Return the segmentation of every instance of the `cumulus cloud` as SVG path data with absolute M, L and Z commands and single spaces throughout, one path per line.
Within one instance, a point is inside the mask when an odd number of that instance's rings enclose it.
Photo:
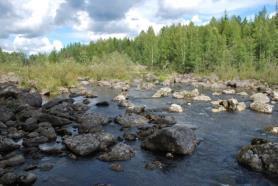
M 213 16 L 220 17 L 226 9 L 229 12 L 235 12 L 256 7 L 261 7 L 265 5 L 275 5 L 275 0 L 200 0 L 98 0 L 45 0 L 41 1 L 35 0 L 0 0 L 0 47 L 6 50 L 20 50 L 25 51 L 29 54 L 39 52 L 48 52 L 55 47 L 56 49 L 61 48 L 62 44 L 58 37 L 50 39 L 48 34 L 57 30 L 64 30 L 58 28 L 68 28 L 72 32 L 67 34 L 77 41 L 87 42 L 101 38 L 115 37 L 119 38 L 136 36 L 142 30 L 147 30 L 149 26 L 153 27 L 156 33 L 164 26 L 178 23 L 187 24 L 191 21 L 199 25 L 205 24 Z M 55 33 L 55 36 L 66 34 L 62 32 L 60 33 Z

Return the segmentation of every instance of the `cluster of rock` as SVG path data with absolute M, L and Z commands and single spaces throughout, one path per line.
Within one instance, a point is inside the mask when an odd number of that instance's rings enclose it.
M 237 156 L 237 159 L 239 163 L 248 167 L 256 171 L 262 172 L 268 174 L 274 175 L 278 175 L 278 143 L 269 142 L 269 141 L 261 139 L 256 139 L 252 140 L 251 144 L 243 147 L 239 152 Z
M 244 102 L 238 102 L 236 99 L 232 98 L 231 99 L 225 100 L 221 100 L 213 101 L 211 102 L 214 108 L 213 107 L 212 112 L 218 112 L 227 111 L 232 112 L 236 111 L 240 112 L 244 110 L 245 110 L 246 106 Z

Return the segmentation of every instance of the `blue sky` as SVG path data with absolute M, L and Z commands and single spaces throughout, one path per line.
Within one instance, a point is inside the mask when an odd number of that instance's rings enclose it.
M 163 26 L 180 23 L 187 24 L 191 21 L 199 25 L 205 24 L 213 17 L 220 18 L 226 9 L 229 15 L 239 15 L 250 19 L 265 6 L 270 15 L 274 15 L 276 0 L 270 0 L 190 0 L 82 0 L 8 0 L 0 0 L 0 47 L 6 51 L 22 51 L 28 54 L 45 53 L 49 52 L 54 49 L 58 50 L 70 43 L 78 42 L 87 43 L 102 38 L 116 37 L 119 38 L 136 36 L 141 30 L 145 30 L 152 25 L 157 33 Z

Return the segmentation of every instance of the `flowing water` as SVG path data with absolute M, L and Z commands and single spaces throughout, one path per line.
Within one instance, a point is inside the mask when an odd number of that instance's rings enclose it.
M 149 185 L 168 186 L 201 185 L 278 185 L 278 178 L 271 178 L 259 173 L 254 172 L 239 165 L 235 159 L 236 154 L 242 146 L 249 144 L 251 139 L 255 137 L 264 138 L 278 142 L 278 137 L 265 134 L 262 130 L 266 125 L 278 123 L 277 104 L 272 115 L 256 113 L 248 109 L 242 112 L 234 113 L 223 112 L 221 113 L 211 113 L 211 103 L 201 102 L 193 102 L 189 106 L 185 100 L 179 100 L 169 97 L 154 99 L 149 98 L 156 91 L 141 91 L 134 89 L 129 90 L 130 101 L 138 105 L 144 105 L 148 108 L 163 108 L 168 107 L 170 103 L 176 103 L 181 104 L 186 111 L 182 113 L 169 113 L 165 112 L 164 114 L 173 115 L 179 124 L 188 124 L 195 125 L 199 128 L 194 132 L 201 141 L 192 156 L 178 157 L 173 160 L 166 159 L 164 154 L 159 154 L 145 151 L 140 148 L 140 141 L 132 142 L 125 142 L 132 146 L 136 152 L 135 156 L 132 160 L 121 162 L 124 168 L 124 172 L 115 172 L 110 169 L 110 163 L 104 162 L 97 160 L 95 156 L 73 160 L 66 157 L 44 157 L 40 162 L 49 162 L 54 163 L 54 168 L 48 172 L 34 171 L 38 175 L 38 179 L 35 185 L 46 186 L 52 185 L 57 186 L 65 185 L 70 186 L 91 186 L 98 183 L 103 183 L 110 184 L 114 186 L 145 186 Z M 95 88 L 94 92 L 100 97 L 92 99 L 90 111 L 106 114 L 107 116 L 114 117 L 125 112 L 125 110 L 118 107 L 117 104 L 112 102 L 109 107 L 98 107 L 94 106 L 97 101 L 110 101 L 118 92 L 114 90 L 106 88 Z M 145 164 L 154 160 L 159 160 L 167 165 L 165 168 L 151 171 L 144 168 Z M 105 127 L 105 130 L 112 133 L 117 136 L 121 136 L 120 127 L 116 124 L 112 123 Z M 239 96 L 235 96 L 239 100 L 244 100 L 248 105 L 248 100 Z M 205 93 L 211 96 L 214 101 L 217 97 L 212 96 L 211 92 L 205 91 Z M 233 97 L 226 95 L 225 98 Z M 81 97 L 75 100 L 80 101 Z

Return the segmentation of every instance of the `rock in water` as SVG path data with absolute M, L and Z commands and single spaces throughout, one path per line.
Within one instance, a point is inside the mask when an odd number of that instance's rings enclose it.
M 91 134 L 82 134 L 80 135 L 79 135 L 71 137 L 65 139 L 64 142 L 67 148 L 77 155 L 84 156 L 91 154 L 99 150 L 100 144 L 99 140 L 97 139 L 95 135 Z
M 264 173 L 278 175 L 278 143 L 266 142 L 265 143 L 261 143 L 257 144 L 244 146 L 239 152 L 237 156 L 237 159 L 240 164 L 247 166 L 256 171 L 259 171 Z
M 183 112 L 183 108 L 179 105 L 177 104 L 173 104 L 169 107 L 169 111 L 172 112 Z
M 123 143 L 119 143 L 112 147 L 111 152 L 105 153 L 99 156 L 99 159 L 105 161 L 120 161 L 129 160 L 136 155 L 135 154 L 134 150 L 128 145 Z
M 122 116 L 118 116 L 115 118 L 115 122 L 119 124 L 123 127 L 127 128 L 130 127 L 134 127 L 143 125 L 149 122 L 148 121 L 144 116 L 143 116 L 136 114 L 130 113 L 128 113 Z
M 152 135 L 147 138 L 146 139 L 142 144 L 142 147 L 149 150 L 154 151 L 170 152 L 174 154 L 178 154 L 185 155 L 192 154 L 196 146 L 197 142 L 196 136 L 192 130 L 185 126 L 178 125 L 161 129 L 156 132 Z
M 250 104 L 250 108 L 255 111 L 264 113 L 271 114 L 273 109 L 273 106 L 266 103 L 258 102 L 254 102 Z
M 271 100 L 269 98 L 266 94 L 260 93 L 255 93 L 257 94 L 254 94 L 250 97 L 253 101 L 254 102 L 267 103 Z
M 152 97 L 154 98 L 158 98 L 168 96 L 172 91 L 172 89 L 168 87 L 166 87 L 159 89 Z
M 202 95 L 197 96 L 193 98 L 193 100 L 198 101 L 211 101 L 211 98 L 208 96 L 202 94 Z

